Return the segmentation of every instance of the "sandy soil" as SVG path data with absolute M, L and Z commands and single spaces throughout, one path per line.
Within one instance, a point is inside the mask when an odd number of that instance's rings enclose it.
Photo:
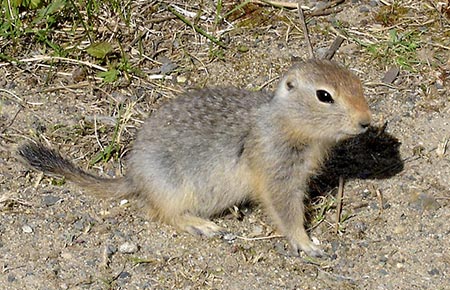
M 60 178 L 50 177 L 29 170 L 15 161 L 13 152 L 16 145 L 31 139 L 38 140 L 58 149 L 80 166 L 102 176 L 117 176 L 126 171 L 126 156 L 136 132 L 152 111 L 184 89 L 204 86 L 231 85 L 251 89 L 262 87 L 270 91 L 295 58 L 307 58 L 307 51 L 296 12 L 268 6 L 258 6 L 217 29 L 229 29 L 222 38 L 230 48 L 220 50 L 176 18 L 154 23 L 148 20 L 172 15 L 160 6 L 147 11 L 142 3 L 137 3 L 131 29 L 121 25 L 119 16 L 108 19 L 122 33 L 113 35 L 124 43 L 131 62 L 138 59 L 139 51 L 149 57 L 133 63 L 141 72 L 121 77 L 112 85 L 102 83 L 95 68 L 63 60 L 44 61 L 36 58 L 49 52 L 39 43 L 31 43 L 14 50 L 12 43 L 2 39 L 4 52 L 18 59 L 34 59 L 18 64 L 0 62 L 0 289 L 376 289 L 450 289 L 450 154 L 445 146 L 450 137 L 450 96 L 449 21 L 430 4 L 441 5 L 434 1 L 397 1 L 408 10 L 394 24 L 382 25 L 375 18 L 386 8 L 380 1 L 349 1 L 339 6 L 340 12 L 313 18 L 309 23 L 311 38 L 317 54 L 330 46 L 339 30 L 349 34 L 334 59 L 352 69 L 363 80 L 368 100 L 374 116 L 374 126 L 367 134 L 339 145 L 326 165 L 323 173 L 312 181 L 308 217 L 311 237 L 322 245 L 329 257 L 321 259 L 293 256 L 285 239 L 279 236 L 259 206 L 246 206 L 213 220 L 231 232 L 227 235 L 210 239 L 195 237 L 146 218 L 132 201 L 99 200 Z M 410 52 L 395 49 L 395 44 L 376 55 L 359 43 L 366 40 L 381 46 L 389 41 L 389 33 L 394 28 L 400 33 L 417 32 L 417 48 Z M 398 77 L 388 85 L 381 80 L 399 55 L 414 58 L 410 68 L 401 67 Z M 117 151 L 108 162 L 90 163 L 113 139 L 120 111 Z M 336 194 L 339 175 L 345 178 L 343 209 L 338 233 L 336 233 Z M 204 3 L 198 25 L 212 29 L 214 5 Z M 150 76 L 166 73 L 174 79 L 151 80 Z M 80 53 L 80 59 L 95 63 L 95 59 Z M 197 13 L 200 9 L 197 5 L 182 6 Z M 132 43 L 136 31 L 142 33 L 140 40 Z

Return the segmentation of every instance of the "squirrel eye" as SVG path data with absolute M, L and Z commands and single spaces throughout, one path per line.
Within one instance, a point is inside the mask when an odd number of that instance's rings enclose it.
M 334 103 L 334 99 L 332 97 L 330 93 L 324 90 L 317 90 L 316 93 L 316 95 L 319 100 L 320 101 L 326 103 Z

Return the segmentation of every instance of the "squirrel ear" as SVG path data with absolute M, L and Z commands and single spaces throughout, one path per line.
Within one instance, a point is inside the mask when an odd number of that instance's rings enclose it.
M 297 80 L 296 80 L 295 76 L 291 75 L 288 75 L 285 81 L 286 90 L 291 91 L 296 88 L 297 84 Z

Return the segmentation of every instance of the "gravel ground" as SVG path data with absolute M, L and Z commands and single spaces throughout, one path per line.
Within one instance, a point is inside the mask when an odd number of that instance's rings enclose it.
M 106 84 L 96 77 L 96 68 L 64 60 L 51 62 L 37 58 L 47 53 L 40 43 L 31 43 L 15 51 L 7 40 L 1 39 L 4 51 L 18 59 L 34 59 L 20 64 L 0 62 L 0 289 L 378 289 L 450 289 L 450 225 L 450 155 L 447 143 L 450 137 L 450 96 L 449 19 L 441 12 L 445 4 L 434 1 L 397 1 L 395 5 L 386 8 L 385 1 L 348 1 L 336 7 L 335 13 L 313 18 L 308 22 L 313 45 L 318 55 L 330 46 L 337 34 L 348 36 L 333 59 L 352 69 L 362 79 L 374 118 L 374 126 L 367 134 L 339 145 L 319 176 L 312 181 L 308 217 L 311 237 L 322 245 L 329 257 L 318 259 L 292 255 L 285 239 L 280 236 L 258 206 L 244 206 L 213 220 L 231 233 L 210 239 L 192 236 L 146 218 L 133 201 L 99 200 L 60 178 L 50 177 L 28 170 L 15 160 L 13 152 L 16 145 L 30 139 L 39 140 L 57 148 L 81 167 L 103 176 L 121 175 L 126 169 L 126 156 L 137 130 L 152 111 L 184 89 L 203 86 L 230 85 L 251 89 L 262 87 L 271 91 L 295 58 L 307 58 L 307 51 L 296 12 L 269 6 L 252 5 L 243 15 L 230 20 L 226 37 L 228 49 L 220 50 L 178 19 L 172 17 L 163 22 L 149 24 L 144 13 L 132 16 L 138 30 L 148 27 L 141 43 L 144 53 L 153 60 L 145 59 L 140 64 L 141 73 L 130 78 L 120 77 L 114 84 Z M 109 161 L 88 165 L 115 137 L 116 128 L 120 129 L 116 152 Z M 345 178 L 341 220 L 336 234 L 336 194 L 339 175 Z M 127 29 L 118 25 L 126 51 L 135 57 L 138 44 L 132 43 Z M 209 26 L 215 8 L 209 2 L 202 5 L 204 19 L 199 19 L 198 25 Z M 386 72 L 393 67 L 401 68 L 393 82 L 382 83 Z M 393 22 L 380 23 L 380 17 L 394 10 L 399 14 Z M 155 8 L 148 20 L 170 15 L 163 8 Z M 153 80 L 150 76 L 166 74 L 173 78 Z M 135 11 L 146 11 L 143 3 L 137 1 Z M 200 11 L 199 5 L 182 6 L 194 12 Z M 310 7 L 323 5 L 327 1 L 309 2 Z M 401 45 L 402 41 L 410 48 L 417 43 L 412 52 Z M 117 24 L 118 18 L 111 17 L 108 24 Z M 236 1 L 223 1 L 226 9 Z M 393 39 L 393 30 L 403 39 Z M 121 122 L 116 126 L 120 110 Z M 410 31 L 416 38 L 407 38 Z

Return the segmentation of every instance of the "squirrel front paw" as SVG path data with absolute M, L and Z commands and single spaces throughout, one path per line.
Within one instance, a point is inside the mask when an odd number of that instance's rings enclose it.
M 300 240 L 291 240 L 291 244 L 295 255 L 299 255 L 299 252 L 302 251 L 307 255 L 311 257 L 323 257 L 326 255 L 324 251 L 317 245 L 312 242 L 308 237 L 307 237 Z

